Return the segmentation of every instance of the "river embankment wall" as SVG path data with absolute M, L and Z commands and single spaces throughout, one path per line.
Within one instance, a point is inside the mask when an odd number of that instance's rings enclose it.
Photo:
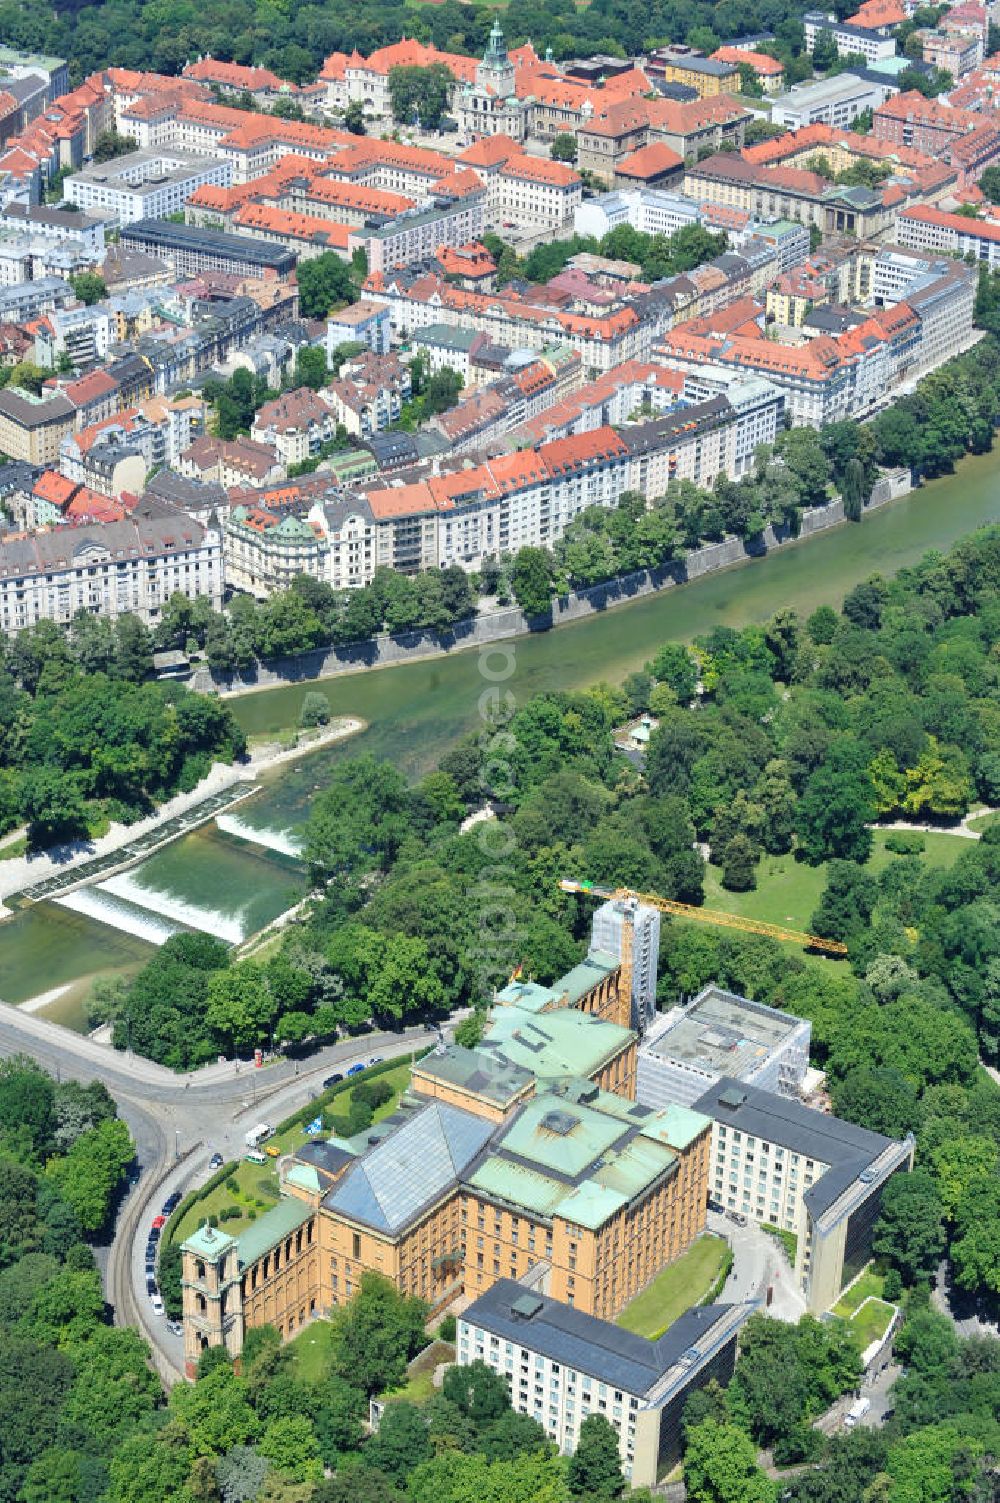
M 196 691 L 233 694 L 312 681 L 363 670 L 431 658 L 547 630 L 600 613 L 718 571 L 761 558 L 845 523 L 843 502 L 839 498 L 823 506 L 804 510 L 797 532 L 786 525 L 769 526 L 750 542 L 734 536 L 689 552 L 685 558 L 652 570 L 643 570 L 576 591 L 554 600 L 548 613 L 530 618 L 516 605 L 485 612 L 442 631 L 422 630 L 374 638 L 260 663 L 240 674 L 223 675 L 204 667 L 197 669 L 190 684 Z M 902 471 L 880 476 L 862 518 L 911 492 L 910 472 Z

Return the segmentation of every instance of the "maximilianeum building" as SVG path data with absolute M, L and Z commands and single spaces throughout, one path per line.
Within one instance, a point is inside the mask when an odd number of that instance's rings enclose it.
M 618 957 L 593 949 L 587 960 L 550 988 L 515 980 L 497 994 L 488 1033 L 477 1049 L 442 1046 L 414 1064 L 410 1087 L 391 1116 L 352 1140 L 312 1141 L 280 1162 L 281 1202 L 237 1237 L 204 1226 L 183 1244 L 183 1290 L 186 1367 L 193 1374 L 202 1349 L 221 1344 L 238 1357 L 246 1329 L 270 1322 L 286 1337 L 350 1299 L 365 1271 L 374 1269 L 439 1311 L 460 1297 L 476 1300 L 499 1281 L 530 1277 L 540 1293 L 585 1315 L 609 1320 L 704 1231 L 712 1125 L 710 1118 L 679 1104 L 656 1110 L 635 1102 L 636 1036 L 628 1026 L 632 1000 L 621 992 Z

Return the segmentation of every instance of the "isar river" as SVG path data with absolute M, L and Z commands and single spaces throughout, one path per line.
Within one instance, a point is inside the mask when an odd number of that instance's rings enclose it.
M 359 715 L 369 727 L 362 735 L 274 770 L 259 794 L 234 813 L 183 837 L 130 871 L 54 901 L 35 905 L 0 924 L 0 1000 L 19 1004 L 64 987 L 44 1011 L 74 1027 L 82 1026 L 81 1000 L 95 975 L 135 971 L 167 935 L 181 929 L 203 930 L 235 943 L 291 905 L 301 891 L 301 867 L 295 856 L 310 803 L 335 761 L 367 751 L 391 760 L 410 776 L 420 775 L 477 720 L 479 696 L 485 686 L 476 650 L 434 660 L 343 676 L 316 684 L 249 693 L 228 701 L 247 731 L 257 736 L 294 726 L 307 688 L 323 688 L 335 715 Z M 520 701 L 542 690 L 579 687 L 602 679 L 615 683 L 649 659 L 666 639 L 690 639 L 717 624 L 737 626 L 766 619 L 781 607 L 794 607 L 803 617 L 822 603 L 836 604 L 857 582 L 876 570 L 887 574 L 913 563 L 930 549 L 944 549 L 983 523 L 1000 520 L 1000 447 L 993 454 L 965 459 L 955 474 L 934 482 L 854 526 L 845 526 L 752 562 L 571 625 L 512 642 L 517 669 L 504 686 Z

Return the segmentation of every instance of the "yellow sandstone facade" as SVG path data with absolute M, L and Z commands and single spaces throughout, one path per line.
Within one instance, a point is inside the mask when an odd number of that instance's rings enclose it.
M 392 1116 L 356 1140 L 311 1141 L 281 1163 L 282 1200 L 238 1238 L 203 1227 L 182 1248 L 186 1368 L 192 1374 L 204 1347 L 223 1344 L 238 1357 L 245 1330 L 269 1322 L 287 1337 L 353 1297 L 363 1273 L 372 1269 L 439 1310 L 461 1295 L 475 1299 L 499 1279 L 521 1279 L 529 1272 L 545 1293 L 588 1314 L 611 1317 L 704 1230 L 711 1137 L 711 1120 L 680 1106 L 657 1111 L 635 1104 L 636 1036 L 620 1021 L 629 1004 L 620 995 L 618 962 L 593 954 L 552 989 L 514 981 L 497 995 L 485 1037 L 475 1050 L 442 1045 L 414 1065 L 409 1089 Z

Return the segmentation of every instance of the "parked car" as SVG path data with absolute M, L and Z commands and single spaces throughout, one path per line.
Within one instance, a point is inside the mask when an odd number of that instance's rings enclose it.
M 715 1213 L 723 1213 L 724 1209 L 722 1202 L 709 1198 L 707 1202 L 707 1209 Z
M 145 1275 L 148 1279 L 155 1278 L 156 1270 L 156 1264 L 152 1261 L 146 1261 L 145 1266 Z
M 178 1337 L 183 1337 L 183 1325 L 181 1321 L 177 1320 L 168 1320 L 168 1328 L 172 1334 Z
M 165 1308 L 162 1299 L 158 1293 L 154 1293 L 150 1298 L 150 1303 L 153 1314 L 161 1316 L 165 1314 Z
M 157 1292 L 157 1286 L 154 1278 L 147 1278 L 146 1285 L 147 1295 L 152 1298 Z
M 167 1218 L 164 1214 L 159 1214 L 153 1220 L 151 1226 L 151 1230 L 157 1232 L 161 1231 L 166 1222 Z
M 157 1245 L 155 1241 L 149 1241 L 146 1246 L 145 1253 L 145 1257 L 147 1262 L 155 1260 L 157 1253 Z
M 180 1202 L 181 1198 L 181 1192 L 174 1192 L 165 1200 L 161 1208 L 162 1213 L 166 1216 L 170 1215 Z
M 256 1165 L 263 1166 L 268 1163 L 266 1155 L 257 1150 L 252 1150 L 247 1152 L 244 1156 L 245 1161 Z
M 363 1064 L 359 1063 L 350 1067 L 346 1072 L 347 1077 L 352 1077 L 364 1071 L 365 1067 Z
M 748 1223 L 748 1219 L 746 1215 L 741 1212 L 729 1209 L 726 1213 L 727 1218 L 739 1227 L 746 1227 Z
M 344 1077 L 343 1073 L 339 1072 L 335 1072 L 323 1080 L 322 1085 L 324 1089 L 328 1089 L 334 1085 L 343 1081 Z
M 384 1062 L 384 1056 L 373 1056 L 369 1061 L 369 1066 L 374 1066 Z
M 214 1152 L 209 1161 L 209 1168 L 214 1171 L 222 1167 L 224 1160 L 223 1155 L 218 1152 Z

